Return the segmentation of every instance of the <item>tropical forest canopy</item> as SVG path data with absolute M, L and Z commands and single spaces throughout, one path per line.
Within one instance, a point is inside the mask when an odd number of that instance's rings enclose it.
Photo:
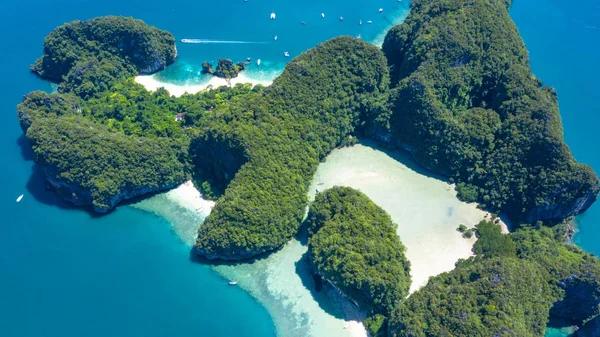
M 413 0 L 411 4 L 411 11 L 405 22 L 391 29 L 386 37 L 382 48 L 389 62 L 392 85 L 390 96 L 391 109 L 388 115 L 379 116 L 379 125 L 373 133 L 378 138 L 389 138 L 411 151 L 419 162 L 432 170 L 446 174 L 458 183 L 458 196 L 467 201 L 476 201 L 491 209 L 505 212 L 514 220 L 531 223 L 541 220 L 560 220 L 583 211 L 595 201 L 600 187 L 597 176 L 589 166 L 577 163 L 563 139 L 563 133 L 555 91 L 548 87 L 532 75 L 526 48 L 507 11 L 509 1 L 497 0 Z
M 310 208 L 307 223 L 309 234 L 309 257 L 316 271 L 355 301 L 363 309 L 375 313 L 388 314 L 398 302 L 407 296 L 411 281 L 410 276 L 410 264 L 404 254 L 406 250 L 396 232 L 397 225 L 393 223 L 390 215 L 377 205 L 361 192 L 348 187 L 336 186 L 317 195 Z
M 600 298 L 598 259 L 562 241 L 561 224 L 552 229 L 542 227 L 583 211 L 596 199 L 600 183 L 591 168 L 576 162 L 563 140 L 555 92 L 531 75 L 525 47 L 507 12 L 508 0 L 413 0 L 408 19 L 388 32 L 382 50 L 358 39 L 343 36 L 323 43 L 293 59 L 270 87 L 237 85 L 174 98 L 164 88 L 150 93 L 132 80 L 132 76 L 161 70 L 177 58 L 174 36 L 137 20 L 112 16 L 68 23 L 47 35 L 42 56 L 31 68 L 34 73 L 60 84 L 56 93 L 31 92 L 17 108 L 20 124 L 49 183 L 68 201 L 106 213 L 123 200 L 172 188 L 190 178 L 217 202 L 214 209 L 199 230 L 195 251 L 208 258 L 241 260 L 280 248 L 298 232 L 308 201 L 306 193 L 319 162 L 335 147 L 354 144 L 357 134 L 409 149 L 420 163 L 455 180 L 459 194 L 464 200 L 477 201 L 490 210 L 506 212 L 514 221 L 534 224 L 505 237 L 493 223 L 481 222 L 476 229 L 479 240 L 473 249 L 478 256 L 459 262 L 455 270 L 432 278 L 427 286 L 403 300 L 410 283 L 404 249 L 387 214 L 360 192 L 339 187 L 318 197 L 311 210 L 309 246 L 315 270 L 372 313 L 366 324 L 376 336 L 542 336 L 550 314 L 578 325 L 597 315 Z

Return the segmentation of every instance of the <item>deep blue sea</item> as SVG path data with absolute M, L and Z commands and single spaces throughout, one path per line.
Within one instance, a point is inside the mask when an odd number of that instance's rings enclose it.
M 200 63 L 226 57 L 238 60 L 262 58 L 264 72 L 280 70 L 288 59 L 282 55 L 285 50 L 293 57 L 320 42 L 337 35 L 359 35 L 367 41 L 380 41 L 382 31 L 400 18 L 408 6 L 408 1 L 382 0 L 367 1 L 345 0 L 288 2 L 280 0 L 167 1 L 67 0 L 5 0 L 0 13 L 0 29 L 3 33 L 0 51 L 0 175 L 3 179 L 0 199 L 0 336 L 104 336 L 274 336 L 273 322 L 262 305 L 241 289 L 227 286 L 227 282 L 209 268 L 189 261 L 190 250 L 161 218 L 125 205 L 107 216 L 93 217 L 84 211 L 73 208 L 45 190 L 42 179 L 35 171 L 31 153 L 18 125 L 14 109 L 24 94 L 35 89 L 51 90 L 50 85 L 30 74 L 27 67 L 41 54 L 44 36 L 56 26 L 71 20 L 110 14 L 133 16 L 172 33 L 179 39 L 210 39 L 224 41 L 265 42 L 261 44 L 178 44 L 180 59 L 161 76 L 172 81 L 197 81 Z M 566 138 L 577 159 L 591 165 L 600 173 L 600 151 L 597 131 L 600 124 L 600 66 L 600 4 L 595 0 L 572 2 L 553 0 L 515 0 L 511 12 L 529 49 L 535 74 L 558 91 Z M 579 218 L 578 242 L 587 250 L 600 254 L 600 204 L 596 205 Z M 20 204 L 14 201 L 21 194 L 26 194 Z M 268 18 L 272 11 L 278 16 L 274 21 Z

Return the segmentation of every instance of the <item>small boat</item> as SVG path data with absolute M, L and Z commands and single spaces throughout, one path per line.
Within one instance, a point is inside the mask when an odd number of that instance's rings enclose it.
M 359 39 L 361 39 L 361 34 L 358 34 L 356 38 Z
M 276 18 L 276 15 L 273 11 L 270 15 L 270 19 L 272 19 L 272 20 Z
M 325 17 L 324 13 L 321 13 L 321 17 L 324 18 Z
M 319 189 L 316 189 L 316 193 L 319 193 L 320 192 Z
M 251 59 L 249 56 L 247 59 L 247 62 L 250 62 L 251 60 Z
M 287 57 L 289 57 L 290 56 L 288 52 L 286 52 L 288 51 L 284 52 L 284 56 Z
M 22 199 L 24 195 L 23 194 L 19 196 L 16 200 L 16 202 L 20 202 Z
M 235 281 L 231 281 L 230 280 L 229 285 L 237 285 L 237 282 Z
M 383 12 L 383 8 L 380 8 L 379 11 L 379 13 L 382 13 Z
M 261 62 L 261 61 L 259 58 L 257 61 L 257 66 L 260 66 Z
M 277 36 L 276 34 L 274 37 L 275 42 L 276 41 L 278 37 Z
M 363 21 L 362 23 L 362 20 L 359 20 L 359 25 L 362 25 Z
M 344 18 L 342 17 L 339 18 L 340 21 L 344 21 Z
M 320 182 L 316 185 L 324 185 L 324 182 Z
M 368 22 L 367 20 L 367 24 L 372 24 L 373 22 L 369 20 Z
M 301 21 L 302 26 L 303 25 L 306 25 L 307 24 L 306 21 Z

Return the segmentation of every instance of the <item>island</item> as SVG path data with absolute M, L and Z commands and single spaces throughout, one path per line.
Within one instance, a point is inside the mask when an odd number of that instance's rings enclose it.
M 426 286 L 407 297 L 409 266 L 390 217 L 363 194 L 349 188 L 335 188 L 318 196 L 308 216 L 309 253 L 315 272 L 371 313 L 366 323 L 374 336 L 542 336 L 550 316 L 590 330 L 596 322 L 600 303 L 600 266 L 597 258 L 564 241 L 571 217 L 586 210 L 598 197 L 600 182 L 591 168 L 576 161 L 564 141 L 556 93 L 532 75 L 524 43 L 508 14 L 509 0 L 413 0 L 407 20 L 389 31 L 381 48 L 351 37 L 338 37 L 322 43 L 293 59 L 270 87 L 245 85 L 218 88 L 176 98 L 163 89 L 148 93 L 132 76 L 156 72 L 173 63 L 178 56 L 173 35 L 134 19 L 111 16 L 67 23 L 45 37 L 43 55 L 30 68 L 35 74 L 58 84 L 57 93 L 34 92 L 27 94 L 17 108 L 19 122 L 46 179 L 65 200 L 104 214 L 124 201 L 173 188 L 190 178 L 216 205 L 199 229 L 194 252 L 206 259 L 240 261 L 278 250 L 299 232 L 309 202 L 307 192 L 318 165 L 333 149 L 357 143 L 357 136 L 374 139 L 389 147 L 407 149 L 421 165 L 455 183 L 459 197 L 494 213 L 503 212 L 515 225 L 515 232 L 503 236 L 495 224 L 484 221 L 476 226 L 475 256 L 457 263 L 455 270 L 431 278 Z M 337 261 L 359 261 L 367 257 L 366 242 L 373 248 L 368 263 L 349 264 L 353 273 L 341 273 Z M 326 246 L 335 237 L 352 249 L 342 250 Z M 222 76 L 233 76 L 231 60 L 222 64 Z M 337 235 L 342 231 L 357 233 L 351 237 Z
M 410 274 L 410 263 L 403 254 L 406 250 L 396 232 L 397 225 L 393 223 L 390 216 L 361 192 L 352 188 L 335 186 L 323 193 L 319 193 L 310 208 L 307 223 L 309 238 L 309 257 L 316 273 L 347 296 L 355 304 L 370 314 L 366 326 L 373 336 L 385 329 L 385 319 L 398 303 L 406 297 L 411 283 Z
M 240 72 L 246 69 L 247 63 L 243 62 L 239 62 L 235 64 L 229 59 L 219 59 L 217 67 L 214 71 L 213 69 L 213 65 L 205 61 L 202 65 L 202 73 L 205 74 L 211 74 L 211 75 L 229 80 L 229 79 L 237 77 Z

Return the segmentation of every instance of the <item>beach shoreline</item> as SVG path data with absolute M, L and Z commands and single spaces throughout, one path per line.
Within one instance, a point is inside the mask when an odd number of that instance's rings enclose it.
M 194 94 L 212 88 L 217 88 L 223 86 L 232 87 L 238 84 L 250 83 L 254 86 L 258 85 L 269 86 L 277 75 L 274 75 L 273 79 L 262 79 L 260 80 L 249 77 L 241 72 L 237 77 L 228 80 L 214 76 L 211 76 L 209 80 L 203 83 L 177 84 L 160 80 L 156 74 L 150 75 L 140 75 L 135 77 L 135 82 L 143 86 L 149 91 L 155 91 L 160 88 L 166 89 L 172 96 L 179 97 L 185 94 Z
M 309 191 L 309 199 L 313 200 L 316 193 L 336 185 L 353 187 L 359 189 L 390 214 L 398 227 L 397 233 L 407 248 L 406 256 L 411 263 L 411 293 L 426 285 L 430 277 L 452 270 L 458 260 L 473 256 L 472 248 L 477 238 L 464 239 L 457 230 L 459 223 L 472 229 L 480 220 L 492 218 L 489 213 L 477 208 L 475 203 L 468 204 L 458 200 L 453 185 L 434 177 L 418 167 L 408 155 L 386 153 L 368 143 L 334 150 L 318 168 Z M 236 282 L 267 307 L 276 321 L 277 316 L 292 313 L 306 315 L 309 308 L 311 323 L 307 323 L 315 332 L 311 336 L 321 336 L 323 329 L 340 329 L 339 336 L 366 337 L 367 333 L 363 322 L 367 315 L 333 290 L 325 299 L 312 298 L 310 285 L 299 280 L 309 278 L 310 271 L 303 271 L 298 275 L 298 269 L 291 267 L 300 261 L 308 248 L 295 239 L 282 249 L 272 254 L 262 261 L 234 267 L 228 266 L 218 266 L 214 269 L 228 279 Z M 165 194 L 168 200 L 205 218 L 213 208 L 214 202 L 202 199 L 201 193 L 189 181 Z M 316 301 L 325 301 L 338 308 L 344 318 L 341 322 L 334 320 L 329 311 L 321 312 L 315 310 Z M 285 321 L 277 328 L 289 333 L 290 321 Z M 263 281 L 258 281 L 249 275 L 260 274 Z M 506 225 L 500 220 L 504 233 L 508 232 Z M 280 308 L 277 301 L 282 301 L 288 304 Z M 290 284 L 297 284 L 291 290 Z

